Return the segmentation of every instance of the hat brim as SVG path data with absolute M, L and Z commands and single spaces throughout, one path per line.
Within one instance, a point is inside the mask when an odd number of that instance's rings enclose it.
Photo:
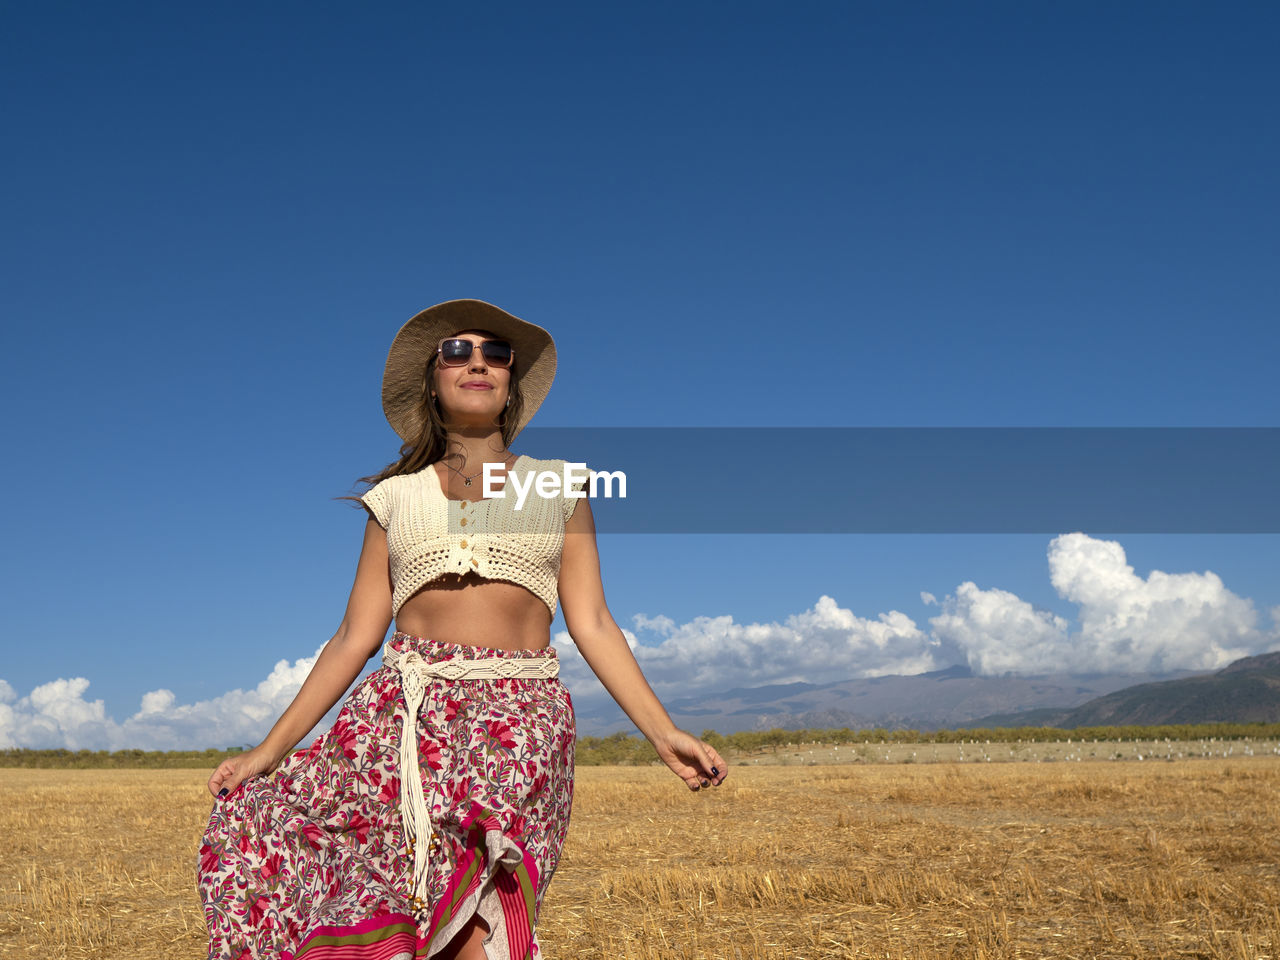
M 414 442 L 423 427 L 419 411 L 424 389 L 426 366 L 442 340 L 460 331 L 473 328 L 488 330 L 512 343 L 523 408 L 513 437 L 527 425 L 549 393 L 556 369 L 556 351 L 553 339 L 545 329 L 515 316 L 487 302 L 473 299 L 458 299 L 444 302 L 422 310 L 401 327 L 391 345 L 384 372 L 382 391 L 383 410 L 394 431 L 406 442 Z

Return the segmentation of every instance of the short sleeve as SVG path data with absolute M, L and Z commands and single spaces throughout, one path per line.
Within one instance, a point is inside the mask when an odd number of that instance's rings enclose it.
M 572 468 L 572 475 L 576 478 L 570 485 L 569 489 L 589 494 L 589 478 L 593 472 L 581 462 L 564 462 Z M 567 489 L 562 498 L 563 515 L 565 523 L 569 521 L 582 497 L 572 496 Z
M 360 498 L 373 514 L 379 524 L 386 530 L 390 519 L 390 505 L 386 481 L 384 480 L 375 485 Z

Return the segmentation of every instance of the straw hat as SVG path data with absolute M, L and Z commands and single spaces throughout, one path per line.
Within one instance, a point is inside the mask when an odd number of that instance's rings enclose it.
M 385 367 L 382 389 L 383 408 L 390 425 L 403 440 L 411 443 L 423 427 L 418 410 L 426 386 L 425 367 L 442 340 L 459 331 L 473 328 L 489 330 L 512 344 L 519 387 L 523 400 L 523 409 L 515 430 L 517 434 L 526 426 L 548 394 L 556 369 L 556 351 L 553 339 L 547 331 L 486 302 L 473 299 L 459 299 L 441 303 L 421 311 L 402 326 L 393 340 Z

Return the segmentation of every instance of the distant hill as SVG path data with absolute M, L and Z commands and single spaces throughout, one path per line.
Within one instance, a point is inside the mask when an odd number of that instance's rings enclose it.
M 1149 682 L 1117 690 L 1069 709 L 1040 709 L 1011 713 L 992 714 L 974 721 L 971 726 L 1050 726 L 1066 728 L 1117 725 L 1162 725 L 1167 724 L 1280 722 L 1280 651 L 1236 660 L 1216 673 L 1159 682 Z
M 711 728 L 722 734 L 776 728 L 918 729 L 922 731 L 990 725 L 975 719 L 995 714 L 1022 716 L 1021 710 L 1057 715 L 1106 694 L 1147 681 L 1191 676 L 1188 671 L 1160 676 L 1143 675 L 1065 674 L 1027 677 L 974 677 L 966 666 L 954 666 L 943 670 L 912 676 L 887 676 L 848 680 L 822 684 L 795 683 L 731 689 L 711 696 L 663 698 L 675 723 L 696 733 Z M 603 735 L 634 728 L 604 692 L 574 692 L 578 731 L 585 735 Z M 1017 724 L 1040 725 L 1041 721 L 1021 721 Z

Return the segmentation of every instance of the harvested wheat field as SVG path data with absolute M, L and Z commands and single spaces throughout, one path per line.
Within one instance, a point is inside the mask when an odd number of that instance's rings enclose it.
M 547 895 L 539 931 L 547 958 L 962 958 L 1280 957 L 1280 757 L 1128 762 L 740 766 L 720 789 L 693 795 L 662 767 L 581 767 L 565 858 Z M 208 946 L 194 884 L 195 854 L 211 804 L 201 770 L 5 770 L 0 778 L 0 957 L 204 959 Z

